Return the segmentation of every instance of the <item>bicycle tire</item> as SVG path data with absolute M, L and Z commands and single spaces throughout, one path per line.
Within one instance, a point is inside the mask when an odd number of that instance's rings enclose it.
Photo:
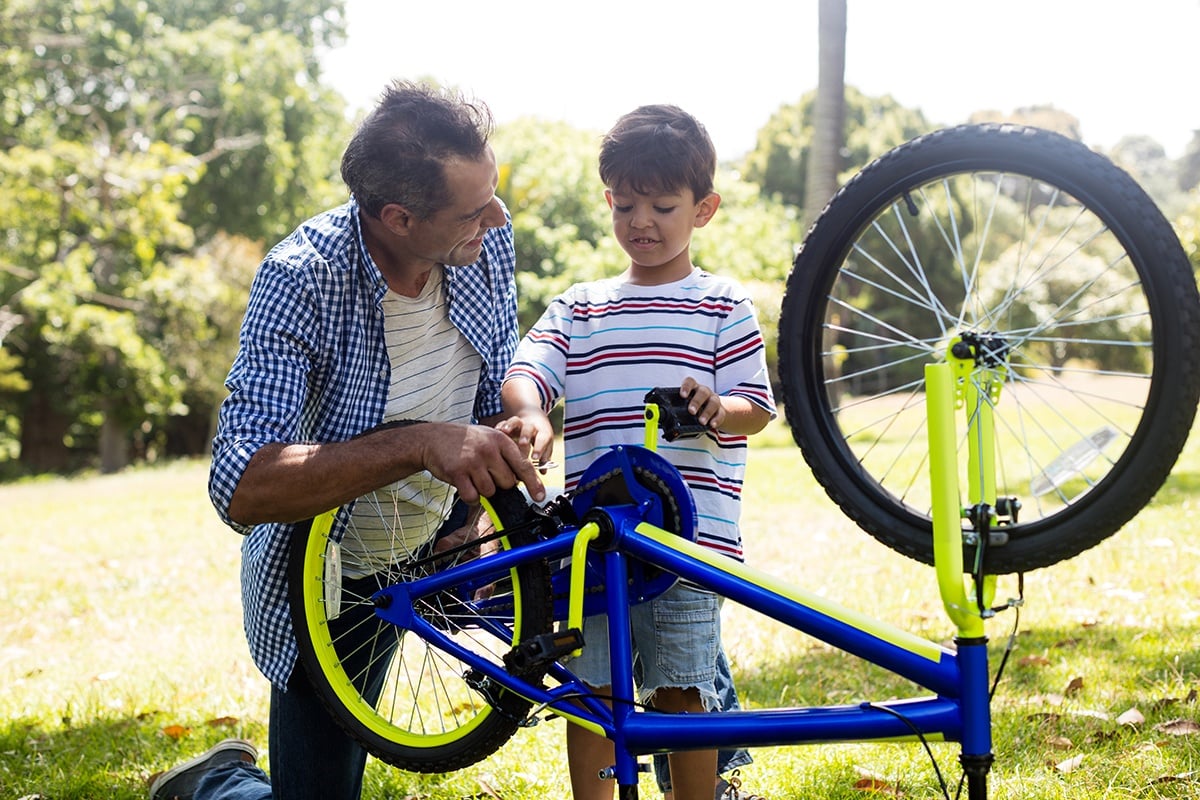
M 370 596 L 380 589 L 444 566 L 429 564 L 430 544 L 410 552 L 398 545 L 396 555 L 372 575 L 336 583 L 326 570 L 332 548 L 328 523 L 319 518 L 294 537 L 289 568 L 289 587 L 292 618 L 301 660 L 320 699 L 340 725 L 372 755 L 389 764 L 412 772 L 441 773 L 464 768 L 492 754 L 513 736 L 532 704 L 526 699 L 490 683 L 469 682 L 470 666 L 376 615 Z M 411 609 L 444 630 L 453 630 L 456 642 L 500 665 L 504 654 L 523 639 L 551 631 L 552 619 L 549 569 L 545 562 L 532 562 L 510 570 L 508 578 L 489 587 L 486 600 L 481 600 L 478 586 L 455 587 Z M 531 508 L 518 489 L 499 491 L 490 501 L 495 531 L 512 533 L 497 540 L 504 548 L 517 547 L 535 536 L 525 524 Z M 525 678 L 539 684 L 546 666 L 532 665 L 521 670 Z M 465 551 L 450 558 L 452 563 L 472 558 L 486 557 L 486 553 Z M 360 640 L 365 629 L 369 645 L 339 644 L 349 634 Z M 353 522 L 336 547 L 344 547 L 356 534 Z M 504 620 L 490 614 L 497 608 L 507 609 Z M 328 601 L 331 590 L 338 599 L 336 606 Z M 374 502 L 374 494 L 356 502 Z
M 923 363 L 942 358 L 953 335 L 969 330 L 1007 356 L 996 414 L 997 495 L 1021 500 L 1021 512 L 982 553 L 965 545 L 964 565 L 997 575 L 1039 569 L 1074 556 L 1110 537 L 1145 506 L 1165 481 L 1192 428 L 1200 385 L 1197 334 L 1200 308 L 1195 279 L 1175 232 L 1151 199 L 1127 173 L 1080 143 L 1041 129 L 1009 125 L 970 125 L 933 132 L 902 145 L 872 162 L 837 192 L 810 229 L 789 273 L 779 326 L 779 369 L 789 427 L 813 473 L 833 501 L 864 530 L 889 547 L 926 564 L 933 560 L 923 394 Z M 960 460 L 965 446 L 960 422 Z

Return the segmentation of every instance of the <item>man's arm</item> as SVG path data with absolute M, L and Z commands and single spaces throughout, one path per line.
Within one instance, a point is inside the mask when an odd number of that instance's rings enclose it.
M 345 442 L 324 444 L 267 444 L 254 453 L 240 479 L 229 506 L 229 518 L 242 525 L 298 521 L 324 512 L 424 469 L 455 487 L 463 501 L 470 503 L 523 481 L 534 500 L 541 501 L 546 493 L 536 470 L 512 439 L 500 431 L 482 426 L 432 422 L 377 430 Z

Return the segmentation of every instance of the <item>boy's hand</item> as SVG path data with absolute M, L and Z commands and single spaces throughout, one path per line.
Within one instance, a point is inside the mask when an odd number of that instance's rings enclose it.
M 693 378 L 689 376 L 683 380 L 680 390 L 680 396 L 688 400 L 688 411 L 703 425 L 713 431 L 718 431 L 724 421 L 726 414 L 720 395 L 716 393 L 710 388 L 699 383 Z
M 523 410 L 497 423 L 496 429 L 508 435 L 529 458 L 535 465 L 546 464 L 550 461 L 554 440 L 553 428 L 548 415 L 541 408 L 531 407 Z

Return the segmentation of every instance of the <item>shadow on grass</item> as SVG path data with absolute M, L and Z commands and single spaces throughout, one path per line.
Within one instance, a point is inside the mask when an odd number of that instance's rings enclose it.
M 1194 765 L 1200 761 L 1200 707 L 1194 693 L 1200 682 L 1200 627 L 1188 624 L 1141 629 L 1133 626 L 1057 627 L 1032 628 L 1018 634 L 991 705 L 995 782 L 1004 797 L 1109 797 L 1196 798 L 1200 788 Z M 745 707 L 844 705 L 861 702 L 929 696 L 932 692 L 849 655 L 824 646 L 775 655 L 767 669 L 743 670 L 734 665 L 735 679 Z M 903 755 L 869 755 L 852 747 L 844 750 L 843 780 L 852 783 L 856 778 L 849 765 L 855 758 L 888 774 L 921 775 L 903 765 L 920 763 L 919 747 Z M 957 780 L 957 745 L 950 744 L 936 757 L 949 778 Z M 992 633 L 991 672 L 994 677 L 1008 642 L 1007 631 Z M 1108 783 L 1128 788 L 1129 794 L 1109 794 Z M 1071 786 L 1069 796 L 1058 793 Z
M 994 714 L 1074 714 L 1113 721 L 1129 708 L 1137 708 L 1149 726 L 1180 718 L 1200 717 L 1200 706 L 1192 691 L 1200 685 L 1200 625 L 1186 624 L 1151 630 L 1113 625 L 1027 629 L 1019 632 L 1004 669 L 993 703 Z M 738 693 L 747 707 L 836 705 L 930 695 L 929 691 L 879 667 L 832 648 L 818 644 L 806 650 L 774 657 L 769 668 L 742 671 L 734 664 Z M 990 658 L 993 680 L 1008 645 L 1008 631 L 992 631 Z
M 60 726 L 29 719 L 0 719 L 0 797 L 13 798 L 30 796 L 67 800 L 145 800 L 149 776 L 194 756 L 224 738 L 244 734 L 215 728 L 198 729 L 178 741 L 164 735 L 158 714 L 96 719 L 81 723 L 65 720 Z

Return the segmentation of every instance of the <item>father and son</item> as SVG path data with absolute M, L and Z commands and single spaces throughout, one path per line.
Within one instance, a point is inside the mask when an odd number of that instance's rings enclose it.
M 359 799 L 367 753 L 330 718 L 298 664 L 287 599 L 288 544 L 297 525 L 335 507 L 352 516 L 356 499 L 381 491 L 405 507 L 406 521 L 434 539 L 455 507 L 521 484 L 534 502 L 547 499 L 539 468 L 551 458 L 555 433 L 548 414 L 562 400 L 567 491 L 597 454 L 613 445 L 642 443 L 644 394 L 652 387 L 675 386 L 707 433 L 680 448 L 660 449 L 686 479 L 698 505 L 699 543 L 733 559 L 743 558 L 738 509 L 749 435 L 760 431 L 776 414 L 754 305 L 738 283 L 694 266 L 689 252 L 693 232 L 713 219 L 722 199 L 714 189 L 716 151 L 702 123 L 673 105 L 642 106 L 621 117 L 602 139 L 598 163 L 614 234 L 630 263 L 617 277 L 577 284 L 555 299 L 523 338 L 518 336 L 513 231 L 509 212 L 497 195 L 498 167 L 489 139 L 494 123 L 487 107 L 451 91 L 400 81 L 389 86 L 350 140 L 340 164 L 350 201 L 307 220 L 266 254 L 253 283 L 213 447 L 209 491 L 221 519 L 243 535 L 241 581 L 246 634 L 254 661 L 270 682 L 269 775 L 256 765 L 258 752 L 250 742 L 234 738 L 150 779 L 151 800 Z M 663 711 L 718 711 L 738 707 L 720 632 L 720 598 L 680 580 L 662 596 L 632 608 L 633 644 L 641 664 L 639 697 Z M 745 751 L 677 752 L 655 762 L 658 786 L 668 798 L 748 800 L 735 769 L 750 762 Z M 614 759 L 611 741 L 574 725 L 565 726 L 573 798 L 612 800 L 614 783 L 597 777 Z M 585 619 L 585 646 L 572 669 L 602 696 L 609 686 L 606 619 Z M 414 419 L 422 424 L 379 428 L 381 422 Z

